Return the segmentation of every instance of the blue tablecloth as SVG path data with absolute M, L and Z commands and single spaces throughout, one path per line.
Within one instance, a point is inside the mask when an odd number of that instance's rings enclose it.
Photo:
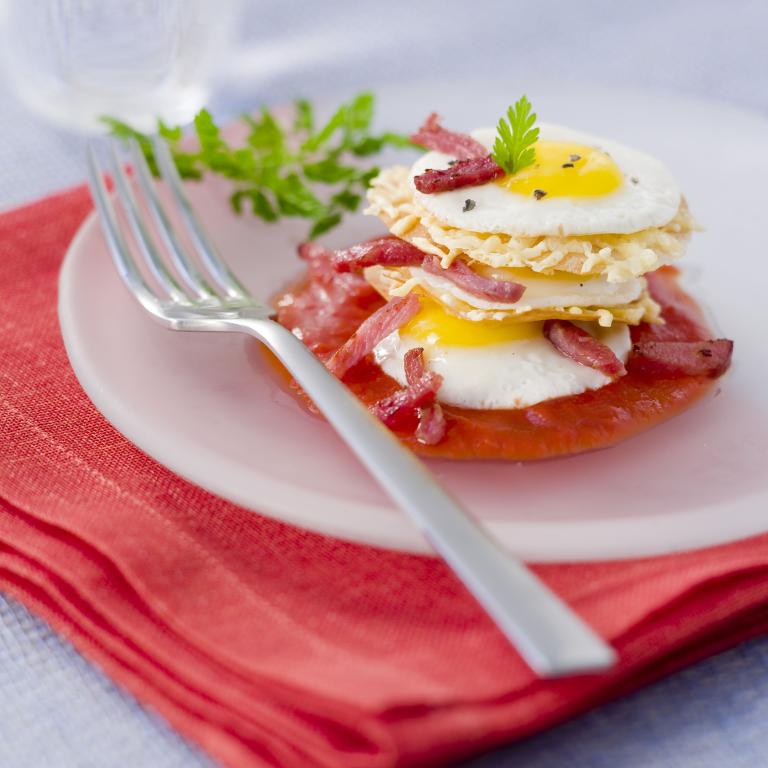
M 738 2 L 654 0 L 630 4 L 601 1 L 574 3 L 540 0 L 536 3 L 475 1 L 461 4 L 436 1 L 369 3 L 335 1 L 331 3 L 263 2 L 246 4 L 238 48 L 233 49 L 213 103 L 218 113 L 234 113 L 262 101 L 281 101 L 293 95 L 343 89 L 350 91 L 425 77 L 465 76 L 496 77 L 524 72 L 574 83 L 594 82 L 659 88 L 731 102 L 768 114 L 768 5 L 762 0 Z M 470 765 L 583 768 L 754 768 L 768 764 L 768 640 L 755 640 L 566 725 L 473 761 Z M 211 761 L 176 735 L 156 715 L 146 711 L 13 600 L 0 597 L 0 764 L 4 768 L 101 768 L 135 766 L 158 768 L 209 766 Z M 83 180 L 82 142 L 41 123 L 18 107 L 7 90 L 0 86 L 0 208 L 6 208 Z

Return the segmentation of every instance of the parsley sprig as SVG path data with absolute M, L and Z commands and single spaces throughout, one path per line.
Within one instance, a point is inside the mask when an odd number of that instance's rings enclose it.
M 534 126 L 537 115 L 531 112 L 531 104 L 525 94 L 514 105 L 508 108 L 506 120 L 502 117 L 499 121 L 497 128 L 497 136 L 493 147 L 492 156 L 496 163 L 508 174 L 513 174 L 535 162 L 535 150 L 533 146 L 539 138 L 539 128 Z
M 264 106 L 257 115 L 242 115 L 248 131 L 245 141 L 235 147 L 226 139 L 209 111 L 202 109 L 193 120 L 197 146 L 191 149 L 183 141 L 182 127 L 158 123 L 158 132 L 168 143 L 177 168 L 183 179 L 199 179 L 207 172 L 223 176 L 235 184 L 229 200 L 237 214 L 249 209 L 258 217 L 270 223 L 284 217 L 300 217 L 310 219 L 309 239 L 313 239 L 337 226 L 346 212 L 356 211 L 372 178 L 378 174 L 380 168 L 366 165 L 359 160 L 374 155 L 385 147 L 412 147 L 408 137 L 389 132 L 375 134 L 370 131 L 375 107 L 373 93 L 364 92 L 340 106 L 323 126 L 316 127 L 313 106 L 304 99 L 296 101 L 293 123 L 285 126 Z M 150 138 L 117 119 L 104 118 L 114 136 L 137 139 L 153 173 L 159 175 Z

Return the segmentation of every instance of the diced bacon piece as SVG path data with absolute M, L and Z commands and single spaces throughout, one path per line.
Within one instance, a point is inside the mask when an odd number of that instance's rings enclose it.
M 407 385 L 390 396 L 384 398 L 376 403 L 374 407 L 374 413 L 389 427 L 395 429 L 407 428 L 407 424 L 413 424 L 414 418 L 418 416 L 418 410 L 431 405 L 435 402 L 436 394 L 442 382 L 442 378 L 439 374 L 426 370 L 423 359 L 423 348 L 419 347 L 409 350 L 404 357 L 404 368 Z
M 423 348 L 419 347 L 409 350 L 404 356 L 404 369 L 407 385 L 412 388 L 422 387 L 431 390 L 435 396 L 442 382 L 442 376 L 426 368 L 423 356 Z
M 378 265 L 392 267 L 419 266 L 424 259 L 425 254 L 413 245 L 392 235 L 373 239 L 333 253 L 332 262 L 336 271 L 344 273 L 363 269 L 367 267 Z
M 547 320 L 544 324 L 543 331 L 545 336 L 560 353 L 580 364 L 594 369 L 614 379 L 624 375 L 626 370 L 624 365 L 610 348 L 592 336 L 586 331 L 568 321 L 560 320 Z
M 472 270 L 464 261 L 454 260 L 448 268 L 442 268 L 437 257 L 430 255 L 424 259 L 422 267 L 425 271 L 448 279 L 460 288 L 473 295 L 484 299 L 506 303 L 513 303 L 519 301 L 525 290 L 525 286 L 515 282 L 485 277 Z
M 324 359 L 341 346 L 349 335 L 348 327 L 357 327 L 374 311 L 384 304 L 380 296 L 365 280 L 360 274 L 337 274 L 331 263 L 332 252 L 315 243 L 305 243 L 298 248 L 299 255 L 307 264 L 307 278 L 282 295 L 276 307 L 279 322 L 294 332 L 314 352 Z
M 299 247 L 299 255 L 307 264 L 307 279 L 283 295 L 277 305 L 277 316 L 280 324 L 292 330 L 313 352 L 324 359 L 340 347 L 350 335 L 346 328 L 359 326 L 368 316 L 383 304 L 381 297 L 365 280 L 362 275 L 355 274 L 339 275 L 331 263 L 332 252 L 315 243 L 305 243 Z
M 441 152 L 456 157 L 458 161 L 445 170 L 428 170 L 414 179 L 415 186 L 421 193 L 430 194 L 483 184 L 504 176 L 504 171 L 492 158 L 482 144 L 466 134 L 452 132 L 443 128 L 436 113 L 432 113 L 419 130 L 411 137 L 412 141 L 429 149 Z
M 419 412 L 433 404 L 435 397 L 435 391 L 429 387 L 420 385 L 413 387 L 409 386 L 398 390 L 393 394 L 378 401 L 373 407 L 373 412 L 385 425 L 394 430 L 403 431 L 412 431 L 419 420 Z
M 443 378 L 438 374 L 428 371 L 424 364 L 422 348 L 415 348 L 408 351 L 404 358 L 404 367 L 407 383 L 406 387 L 379 401 L 373 407 L 373 413 L 389 428 L 400 431 L 413 431 L 421 442 L 433 445 L 443 437 L 446 427 L 444 415 L 435 398 Z
M 419 422 L 415 434 L 418 441 L 426 445 L 434 445 L 440 442 L 446 434 L 447 424 L 442 408 L 438 402 L 421 410 L 419 414 Z
M 733 341 L 725 339 L 704 341 L 647 341 L 633 344 L 630 368 L 661 376 L 674 375 L 706 376 L 714 379 L 720 376 L 730 367 L 733 348 Z
M 332 356 L 325 365 L 339 378 L 343 378 L 347 371 L 365 358 L 381 340 L 402 326 L 416 314 L 420 305 L 420 300 L 415 294 L 411 293 L 404 297 L 396 297 L 368 317 L 353 334 Z
M 315 242 L 310 241 L 302 243 L 297 247 L 299 258 L 306 262 L 307 266 L 307 274 L 310 279 L 317 279 L 323 282 L 327 282 L 329 278 L 335 277 L 333 266 L 333 259 L 334 253 Z
M 666 323 L 656 324 L 643 324 L 633 331 L 633 341 L 698 341 L 707 340 L 710 334 L 706 320 L 700 307 L 691 297 L 681 291 L 677 282 L 678 270 L 670 266 L 666 266 L 643 276 L 646 278 L 650 295 L 662 308 L 662 317 Z
M 320 261 L 326 260 L 330 255 L 329 251 L 321 245 L 314 241 L 310 241 L 299 244 L 298 248 L 298 254 L 301 259 L 307 262 L 310 266 Z
M 404 355 L 404 371 L 408 386 L 414 387 L 418 385 L 427 373 L 423 357 L 423 348 L 418 347 L 410 350 Z
M 484 146 L 470 136 L 446 130 L 439 124 L 439 116 L 432 112 L 417 132 L 410 137 L 413 142 L 428 149 L 444 153 L 460 159 L 466 159 L 482 157 L 489 153 Z
M 700 308 L 691 297 L 681 291 L 677 283 L 678 270 L 668 266 L 646 275 L 650 294 L 662 307 L 663 324 L 644 324 L 632 329 L 633 346 L 630 361 L 631 369 L 662 377 L 680 375 L 719 377 L 729 368 L 733 349 L 733 342 L 726 339 L 711 340 L 705 318 Z
M 413 178 L 417 191 L 426 194 L 430 194 L 481 185 L 505 176 L 504 170 L 488 155 L 483 157 L 461 160 L 446 169 L 431 169 Z

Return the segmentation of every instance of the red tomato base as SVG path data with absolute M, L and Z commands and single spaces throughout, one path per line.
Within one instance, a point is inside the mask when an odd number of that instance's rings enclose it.
M 403 441 L 421 455 L 454 459 L 499 459 L 520 461 L 543 459 L 607 447 L 650 428 L 689 408 L 713 388 L 715 380 L 701 376 L 651 377 L 633 368 L 630 357 L 627 375 L 598 390 L 546 401 L 527 408 L 510 410 L 476 410 L 443 406 L 448 426 L 445 438 L 437 445 L 427 446 L 420 443 L 411 435 L 399 435 Z M 381 305 L 382 301 L 362 279 L 352 275 L 330 277 L 327 273 L 314 273 L 311 268 L 306 281 L 277 298 L 278 320 L 296 333 L 322 358 L 326 358 L 351 335 L 365 317 Z M 651 294 L 662 306 L 663 325 L 642 324 L 631 329 L 633 342 L 646 340 L 693 341 L 711 338 L 711 334 L 695 301 L 678 286 L 676 268 L 666 267 L 648 276 Z M 400 385 L 369 359 L 348 372 L 344 382 L 368 406 L 398 389 Z M 294 384 L 291 389 L 301 394 Z

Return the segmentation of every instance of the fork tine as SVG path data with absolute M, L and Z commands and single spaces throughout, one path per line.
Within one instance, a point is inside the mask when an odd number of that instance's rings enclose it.
M 169 186 L 182 216 L 189 229 L 190 235 L 200 254 L 203 263 L 218 286 L 232 299 L 241 300 L 250 298 L 249 292 L 218 256 L 213 246 L 210 242 L 184 191 L 182 183 L 167 145 L 162 138 L 155 136 L 153 142 L 155 157 L 163 178 Z
M 165 265 L 142 219 L 129 181 L 121 158 L 118 152 L 118 145 L 114 140 L 110 140 L 108 155 L 118 199 L 123 209 L 138 246 L 151 273 L 162 289 L 172 301 L 180 303 L 188 303 L 189 299 Z
M 200 300 L 209 301 L 216 299 L 216 293 L 197 269 L 187 254 L 186 248 L 180 242 L 160 200 L 145 157 L 136 140 L 132 138 L 127 140 L 130 156 L 140 188 L 145 196 L 152 218 L 179 275 L 186 288 Z
M 87 161 L 89 186 L 105 237 L 108 243 L 117 271 L 128 288 L 148 311 L 155 315 L 161 315 L 161 308 L 159 300 L 147 285 L 136 265 L 128 245 L 122 235 L 106 187 L 96 154 L 95 144 L 92 140 L 87 147 Z

